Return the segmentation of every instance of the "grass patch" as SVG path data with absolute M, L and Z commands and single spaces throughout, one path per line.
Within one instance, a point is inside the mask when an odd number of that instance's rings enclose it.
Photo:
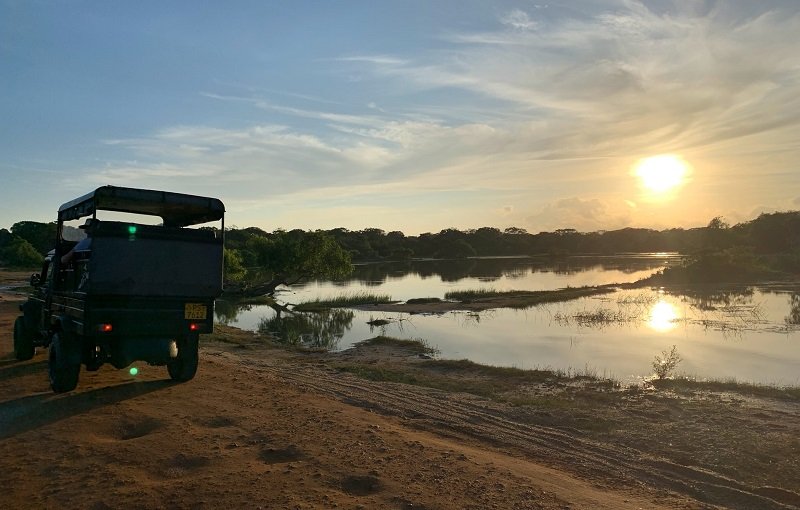
M 396 370 L 375 366 L 370 366 L 346 364 L 336 367 L 341 371 L 350 373 L 364 379 L 373 381 L 392 382 L 415 385 L 419 382 L 413 375 L 401 370 Z
M 500 291 L 489 289 L 482 289 L 458 291 L 452 291 L 445 294 L 445 299 L 468 303 L 478 301 L 494 301 L 506 299 L 514 301 L 508 306 L 515 307 L 524 307 L 553 302 L 561 302 L 591 296 L 616 292 L 613 287 L 582 287 L 576 288 L 568 287 L 563 289 L 548 291 L 520 291 L 516 290 Z
M 744 395 L 772 398 L 781 400 L 792 401 L 800 401 L 800 387 L 788 387 L 740 382 L 734 379 L 726 380 L 717 380 L 699 381 L 686 376 L 669 379 L 657 379 L 650 382 L 654 387 L 664 390 L 670 390 L 680 393 L 689 393 L 701 391 L 729 392 Z
M 467 359 L 461 360 L 434 360 L 427 363 L 427 367 L 432 370 L 444 373 L 468 373 L 472 375 L 476 375 L 507 380 L 507 381 L 524 379 L 525 382 L 541 382 L 560 377 L 556 372 L 547 370 L 528 370 L 512 367 L 503 367 L 480 364 Z
M 565 370 L 539 369 L 522 369 L 514 367 L 503 367 L 479 364 L 464 358 L 463 360 L 431 360 L 424 365 L 431 370 L 438 371 L 445 374 L 462 375 L 469 375 L 499 381 L 509 389 L 523 385 L 546 383 L 578 381 L 587 382 L 596 387 L 617 388 L 621 386 L 619 382 L 612 379 L 598 377 L 595 371 L 587 367 L 579 370 L 570 368 Z
M 597 327 L 612 324 L 618 324 L 635 321 L 641 319 L 641 314 L 629 313 L 625 313 L 621 311 L 615 311 L 605 308 L 598 308 L 598 309 L 589 311 L 589 310 L 580 311 L 571 315 L 558 312 L 552 318 L 558 323 L 564 325 L 571 325 L 573 322 L 582 327 Z
M 449 392 L 463 392 L 494 399 L 501 390 L 497 386 L 487 382 L 474 381 L 457 379 L 440 374 L 432 373 L 426 370 L 421 370 L 405 368 L 391 368 L 377 365 L 345 364 L 339 364 L 338 369 L 372 381 L 395 382 L 431 388 Z
M 326 310 L 332 308 L 343 308 L 371 304 L 383 304 L 397 302 L 387 295 L 365 293 L 346 294 L 325 300 L 319 299 L 302 302 L 295 306 L 293 310 L 302 312 Z
M 529 405 L 552 409 L 565 408 L 575 404 L 576 400 L 594 405 L 605 400 L 602 395 L 607 394 L 609 398 L 619 393 L 620 385 L 618 381 L 597 378 L 588 371 L 523 370 L 518 368 L 483 365 L 467 360 L 429 360 L 414 365 L 376 364 L 365 365 L 348 363 L 336 365 L 338 369 L 375 381 L 399 382 L 451 392 L 467 393 L 518 406 Z M 379 343 L 395 343 L 397 339 L 379 337 L 366 342 Z
M 436 297 L 428 297 L 424 298 L 413 298 L 406 301 L 406 304 L 421 304 L 440 303 L 442 300 Z
M 435 355 L 439 353 L 439 350 L 431 346 L 423 339 L 400 339 L 392 337 L 382 336 L 378 336 L 373 338 L 359 342 L 358 345 L 369 346 L 383 346 L 398 347 L 411 352 L 418 354 Z
M 655 304 L 659 300 L 658 296 L 652 293 L 642 293 L 635 295 L 631 296 L 627 296 L 617 299 L 617 303 L 620 305 L 629 306 L 633 305 L 640 306 L 649 306 Z
M 515 290 L 501 291 L 490 289 L 469 289 L 471 290 L 452 291 L 445 293 L 445 299 L 450 300 L 455 300 L 465 302 L 502 297 L 516 297 L 529 295 L 533 293 L 529 291 L 519 291 Z

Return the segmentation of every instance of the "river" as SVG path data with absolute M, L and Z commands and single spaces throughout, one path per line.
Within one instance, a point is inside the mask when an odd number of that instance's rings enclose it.
M 421 339 L 439 350 L 442 359 L 469 359 L 479 363 L 522 368 L 550 368 L 575 373 L 586 372 L 631 384 L 651 376 L 654 357 L 675 346 L 682 359 L 675 372 L 695 378 L 796 386 L 800 384 L 800 289 L 759 286 L 754 287 L 667 292 L 661 289 L 619 290 L 612 294 L 532 307 L 523 310 L 499 309 L 477 313 L 456 311 L 438 315 L 419 315 L 341 310 L 320 314 L 307 314 L 287 327 L 277 328 L 284 334 L 294 335 L 293 341 L 339 350 L 379 334 L 402 338 Z M 528 258 L 496 258 L 361 265 L 350 278 L 340 281 L 316 281 L 294 287 L 276 297 L 290 304 L 364 292 L 387 295 L 399 301 L 423 297 L 443 297 L 447 291 L 482 289 L 505 290 L 553 290 L 568 287 L 634 282 L 681 260 L 672 254 L 646 254 L 609 257 L 572 257 L 555 260 Z M 218 321 L 256 331 L 263 320 L 275 331 L 275 311 L 268 306 L 218 307 Z M 379 327 L 369 326 L 378 318 L 387 323 Z

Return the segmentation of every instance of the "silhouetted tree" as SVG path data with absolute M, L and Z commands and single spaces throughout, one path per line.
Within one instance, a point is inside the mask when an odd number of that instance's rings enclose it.
M 258 269 L 267 277 L 268 281 L 261 283 L 250 282 L 237 290 L 244 293 L 254 295 L 273 295 L 278 286 L 297 283 L 305 279 L 316 278 L 336 279 L 345 276 L 353 270 L 350 255 L 335 240 L 332 236 L 322 231 L 307 232 L 300 230 L 293 230 L 288 232 L 277 231 L 268 237 L 253 236 L 246 243 L 247 249 L 255 254 Z
M 4 264 L 11 267 L 31 268 L 40 266 L 43 261 L 43 256 L 26 240 L 15 236 L 5 247 L 0 248 L 0 260 Z
M 712 218 L 707 226 L 708 229 L 717 230 L 722 230 L 727 229 L 731 226 L 720 216 Z
M 57 225 L 55 222 L 45 223 L 30 221 L 22 221 L 16 223 L 11 226 L 11 233 L 27 241 L 37 251 L 42 255 L 46 255 L 48 251 L 54 248 L 54 244 L 56 239 Z
M 800 211 L 778 213 L 763 214 L 743 227 L 749 234 L 750 241 L 756 250 L 761 253 L 772 253 L 796 251 L 800 250 Z
M 348 261 L 354 260 L 359 262 L 437 258 L 460 258 L 476 256 L 598 254 L 673 251 L 689 254 L 727 250 L 739 246 L 748 246 L 758 256 L 769 256 L 771 260 L 758 262 L 786 272 L 800 272 L 800 211 L 764 214 L 751 221 L 731 226 L 720 216 L 714 218 L 704 227 L 658 231 L 644 228 L 631 228 L 583 233 L 570 228 L 532 234 L 521 228 L 511 227 L 501 230 L 492 226 L 463 231 L 451 227 L 439 232 L 408 236 L 399 231 L 386 232 L 378 228 L 367 228 L 357 232 L 341 227 L 326 231 L 317 231 L 315 235 L 324 235 L 342 250 Z M 309 258 L 286 254 L 287 246 L 300 246 L 307 233 L 301 230 L 268 232 L 256 227 L 240 229 L 234 227 L 226 230 L 226 248 L 231 251 L 226 260 L 228 275 L 237 275 L 237 265 L 247 269 L 247 280 L 270 278 L 283 272 L 274 266 L 276 259 L 285 262 L 289 256 L 303 261 Z M 28 221 L 14 224 L 11 233 L 0 231 L 0 248 L 16 238 L 23 237 L 42 254 L 50 249 L 55 236 L 55 225 Z M 732 253 L 740 263 L 743 252 L 732 250 L 721 259 L 730 260 Z M 338 260 L 335 256 L 331 262 L 336 265 Z

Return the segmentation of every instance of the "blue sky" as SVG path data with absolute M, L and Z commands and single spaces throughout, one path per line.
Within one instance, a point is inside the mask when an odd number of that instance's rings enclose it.
M 0 175 L 0 228 L 27 219 L 49 222 L 60 204 L 106 183 L 215 196 L 227 203 L 227 224 L 265 228 L 380 228 L 413 234 L 450 228 L 521 227 L 533 232 L 569 227 L 584 231 L 639 226 L 656 228 L 701 226 L 719 214 L 732 223 L 750 219 L 765 211 L 800 209 L 800 1 L 613 0 L 521 1 L 155 2 L 0 0 Z M 639 159 L 672 153 L 689 165 L 682 183 L 665 194 L 644 190 L 632 170 Z

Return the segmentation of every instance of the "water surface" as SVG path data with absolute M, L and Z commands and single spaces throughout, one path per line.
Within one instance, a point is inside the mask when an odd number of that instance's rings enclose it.
M 500 309 L 478 313 L 457 311 L 438 315 L 419 315 L 341 310 L 290 318 L 284 313 L 278 321 L 274 310 L 265 306 L 249 307 L 220 319 L 246 329 L 257 329 L 262 320 L 268 321 L 267 329 L 305 343 L 343 350 L 362 340 L 381 334 L 402 338 L 420 338 L 439 349 L 444 359 L 467 359 L 486 364 L 524 368 L 549 368 L 590 372 L 632 382 L 652 374 L 651 364 L 655 355 L 675 345 L 683 359 L 677 371 L 700 378 L 724 379 L 784 385 L 800 385 L 800 292 L 759 288 L 725 289 L 717 289 L 671 294 L 656 289 L 622 290 L 612 294 L 538 306 L 522 310 Z M 399 300 L 421 297 L 443 297 L 447 291 L 484 288 L 502 290 L 550 290 L 571 286 L 594 285 L 635 281 L 677 261 L 674 257 L 658 254 L 649 256 L 605 258 L 578 257 L 554 262 L 529 259 L 476 259 L 454 262 L 433 261 L 407 265 L 377 265 L 360 268 L 352 278 L 339 282 L 314 282 L 278 296 L 290 303 L 357 292 L 385 293 Z M 390 323 L 376 328 L 367 324 L 379 318 Z

